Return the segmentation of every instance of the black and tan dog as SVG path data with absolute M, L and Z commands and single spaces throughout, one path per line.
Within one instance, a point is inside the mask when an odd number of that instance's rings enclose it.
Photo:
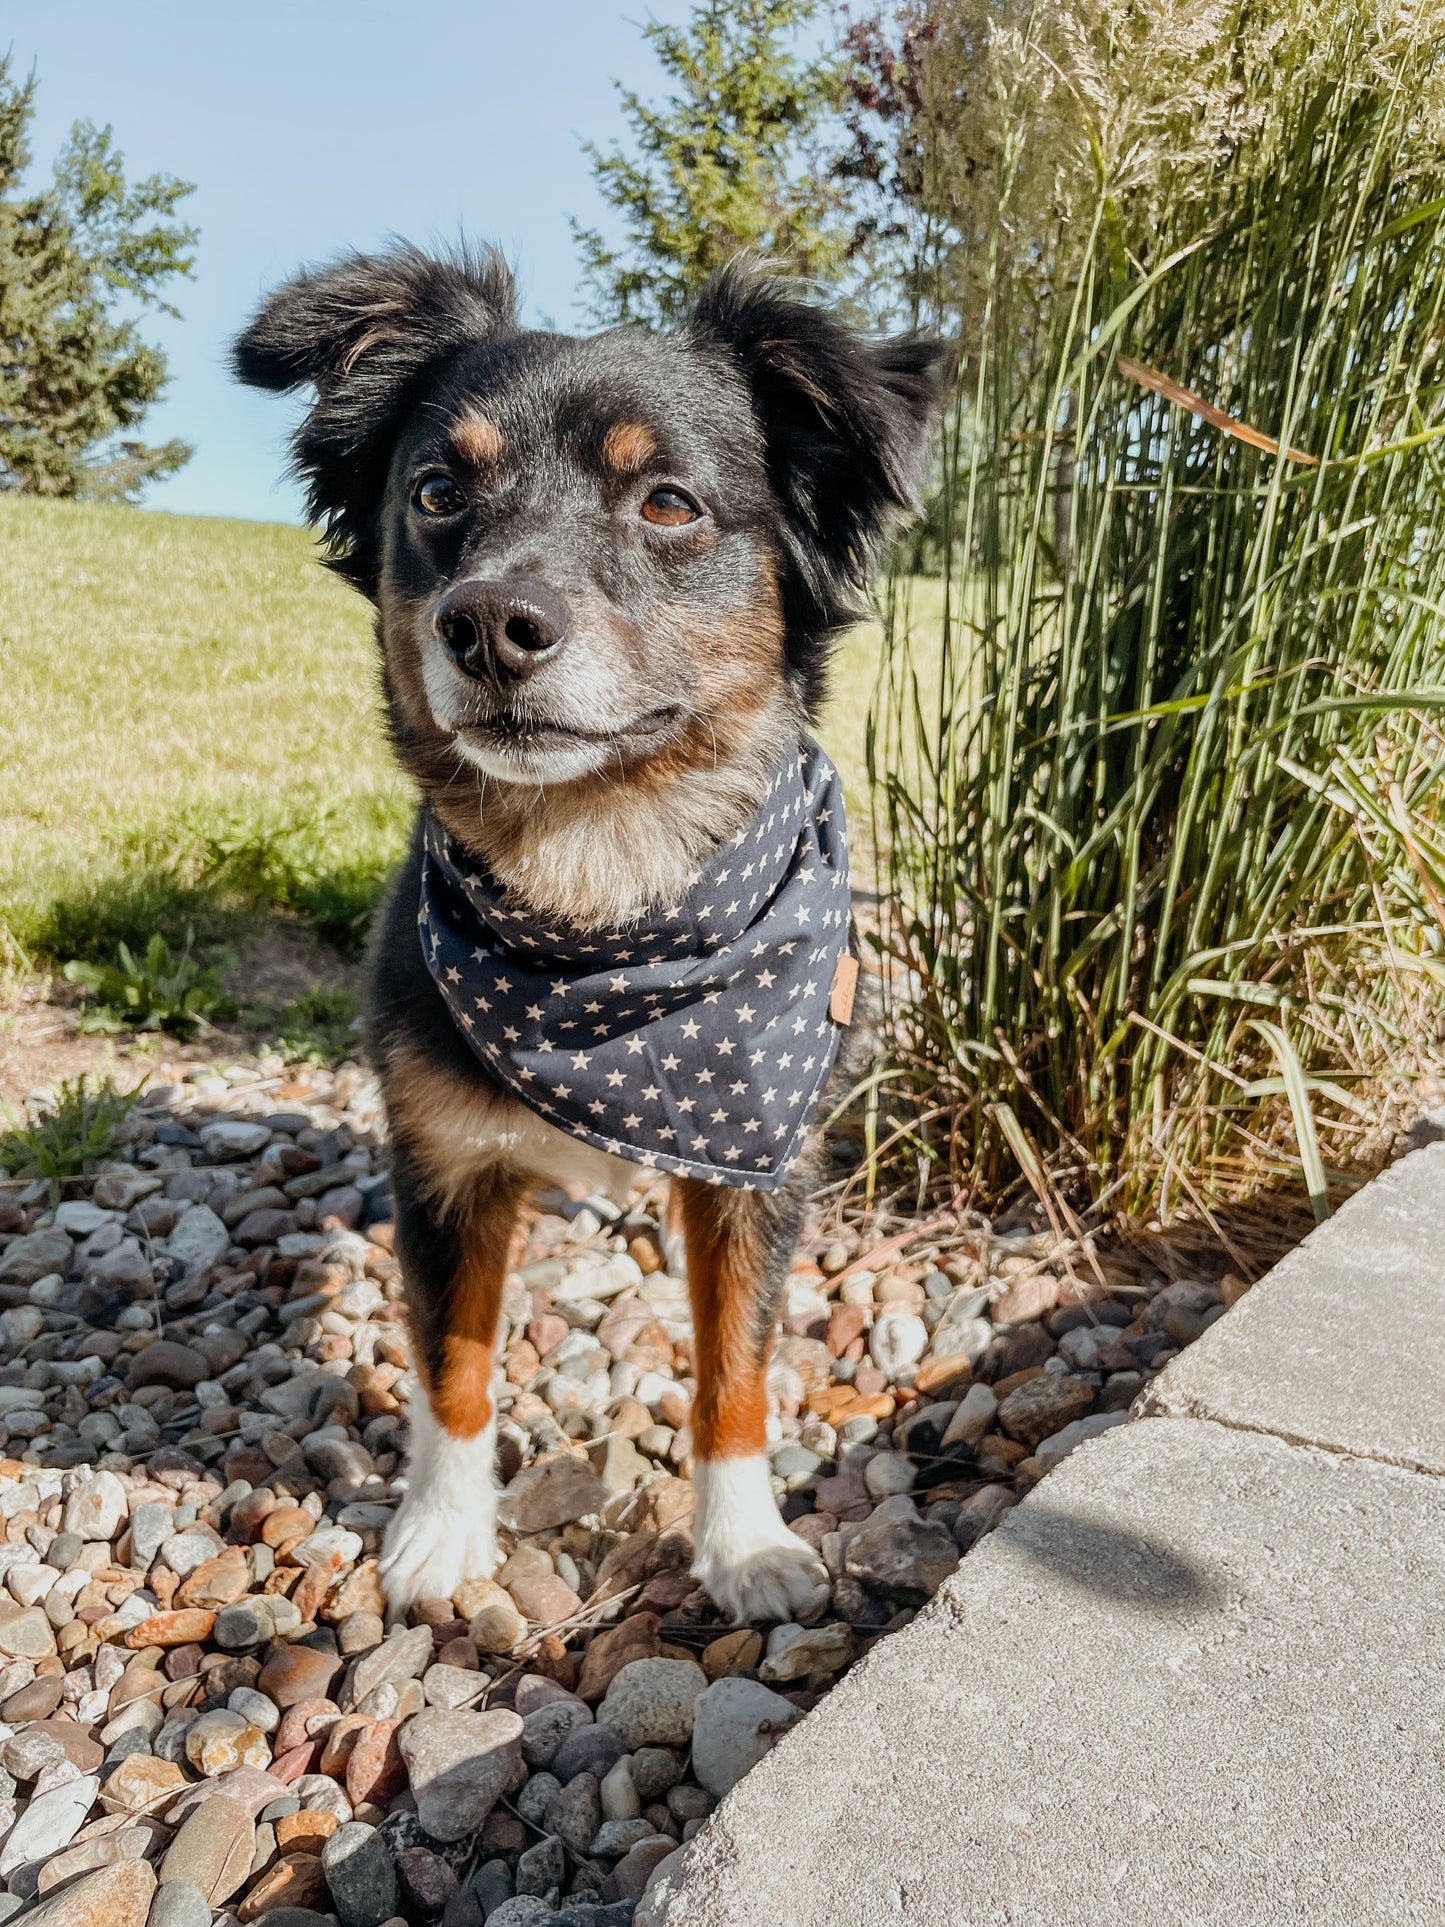
M 442 973 L 426 888 L 428 851 L 449 853 L 451 868 L 431 880 L 464 916 L 473 885 L 499 910 L 611 944 L 679 902 L 747 827 L 785 774 L 796 785 L 801 734 L 822 697 L 830 640 L 852 620 L 887 520 L 910 505 L 943 373 L 943 350 L 918 336 L 873 342 L 772 282 L 738 268 L 716 278 L 672 333 L 621 329 L 582 339 L 519 329 L 509 273 L 486 251 L 440 259 L 400 248 L 300 275 L 269 298 L 235 349 L 239 377 L 268 390 L 315 389 L 293 447 L 334 567 L 375 604 L 390 736 L 425 799 L 411 853 L 395 880 L 373 943 L 370 1037 L 390 1120 L 398 1233 L 419 1379 L 408 1495 L 388 1536 L 383 1569 L 394 1608 L 494 1569 L 493 1349 L 505 1274 L 530 1191 L 567 1176 L 614 1189 L 632 1147 L 552 1122 L 515 1076 L 491 1074 Z M 823 1568 L 778 1516 L 767 1471 L 764 1382 L 771 1334 L 809 1183 L 806 1149 L 781 1171 L 674 1177 L 694 1319 L 698 1385 L 692 1418 L 698 1500 L 695 1572 L 721 1606 L 738 1617 L 795 1617 L 822 1597 Z M 646 1012 L 663 1009 L 671 981 L 662 966 Z

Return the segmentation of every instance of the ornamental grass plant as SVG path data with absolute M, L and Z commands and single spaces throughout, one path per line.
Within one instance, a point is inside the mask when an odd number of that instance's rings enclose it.
M 939 454 L 943 622 L 918 617 L 918 580 L 899 573 L 886 593 L 884 659 L 868 740 L 883 879 L 887 1060 L 874 1090 L 873 1143 L 907 1157 L 922 1189 L 941 1177 L 993 1193 L 1046 1168 L 1060 1194 L 1162 1216 L 1302 1174 L 1319 1217 L 1332 1191 L 1380 1161 L 1408 1095 L 1438 1073 L 1445 969 L 1445 369 L 1445 5 L 1177 6 L 1072 3 L 1059 10 L 930 6 L 910 47 L 912 177 L 920 232 L 916 311 L 960 339 L 960 381 Z

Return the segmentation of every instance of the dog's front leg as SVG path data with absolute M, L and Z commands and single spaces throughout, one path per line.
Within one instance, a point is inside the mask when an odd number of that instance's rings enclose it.
M 765 1436 L 767 1367 L 777 1306 L 790 1264 L 804 1200 L 803 1184 L 796 1180 L 771 1196 L 678 1180 L 696 1344 L 698 1390 L 692 1414 L 697 1507 L 693 1572 L 721 1607 L 736 1619 L 795 1620 L 819 1612 L 827 1602 L 827 1571 L 809 1546 L 786 1527 L 773 1497 Z
M 521 1194 L 521 1184 L 506 1170 L 494 1169 L 480 1176 L 473 1188 L 439 1212 L 422 1191 L 404 1142 L 396 1143 L 393 1158 L 398 1253 L 404 1271 L 416 1383 L 411 1403 L 412 1440 L 406 1496 L 386 1535 L 381 1567 L 389 1607 L 398 1614 L 417 1598 L 451 1599 L 464 1579 L 490 1576 L 496 1565 L 496 1419 L 492 1395 L 493 1351 L 506 1272 Z

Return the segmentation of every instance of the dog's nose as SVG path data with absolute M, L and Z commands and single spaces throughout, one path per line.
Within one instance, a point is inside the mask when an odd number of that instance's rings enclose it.
M 435 630 L 460 668 L 472 678 L 502 684 L 524 680 L 556 656 L 566 638 L 570 618 L 567 606 L 558 593 L 536 578 L 514 575 L 498 579 L 471 578 L 453 587 L 442 600 L 434 617 Z

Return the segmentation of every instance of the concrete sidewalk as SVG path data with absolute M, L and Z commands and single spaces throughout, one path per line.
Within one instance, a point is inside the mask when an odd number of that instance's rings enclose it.
M 1085 1927 L 1120 1920 L 1229 1927 L 1445 1921 L 1445 1657 L 1438 1639 L 1445 1597 L 1445 1335 L 1445 1145 L 1414 1153 L 1361 1193 L 1162 1374 L 1148 1393 L 1148 1415 L 1079 1449 L 977 1548 L 910 1628 L 883 1643 L 731 1793 L 639 1918 L 657 1927 L 996 1927 Z

